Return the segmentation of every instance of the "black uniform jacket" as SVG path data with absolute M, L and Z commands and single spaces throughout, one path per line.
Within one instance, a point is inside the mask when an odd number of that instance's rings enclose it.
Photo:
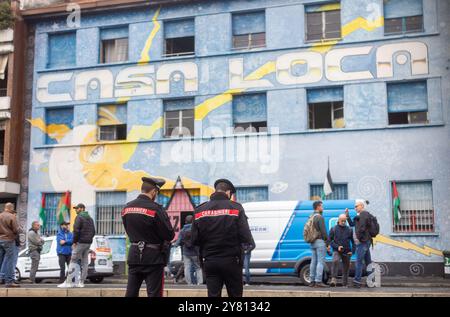
M 143 252 L 141 257 L 137 245 L 130 245 L 128 260 L 128 265 L 165 265 L 167 261 L 167 255 L 162 246 L 166 242 L 170 242 L 174 237 L 174 230 L 170 222 L 168 215 L 162 206 L 154 202 L 145 195 L 140 195 L 134 200 L 129 202 L 122 211 L 122 220 L 127 234 L 131 243 L 137 243 L 142 241 L 148 244 L 161 245 L 160 251 L 154 248 L 146 247 Z
M 210 197 L 210 201 L 204 203 L 198 206 L 195 211 L 195 218 L 192 227 L 192 239 L 193 243 L 200 246 L 201 257 L 208 259 L 230 257 L 241 257 L 241 244 L 254 244 L 245 212 L 241 204 L 229 200 L 226 194 L 222 193 L 215 193 Z

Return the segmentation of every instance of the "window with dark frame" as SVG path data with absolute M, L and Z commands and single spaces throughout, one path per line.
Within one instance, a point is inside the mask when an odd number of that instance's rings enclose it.
M 243 133 L 250 133 L 267 132 L 267 98 L 265 93 L 256 93 L 252 94 L 234 95 L 232 103 L 233 109 L 233 117 L 234 133 L 238 134 Z
M 254 202 L 267 201 L 269 198 L 268 191 L 268 187 L 266 186 L 237 186 L 236 189 L 236 201 L 240 203 Z
M 119 38 L 121 39 L 102 40 L 101 45 L 100 63 L 110 63 L 128 61 L 128 38 Z
M 168 21 L 164 22 L 165 48 L 164 56 L 169 57 L 189 55 L 195 55 L 195 30 L 194 19 L 187 19 L 183 20 Z
M 334 4 L 330 4 L 327 6 L 327 10 L 322 9 L 322 6 L 315 5 L 307 6 L 305 7 L 306 13 L 306 41 L 317 41 L 324 40 L 337 39 L 341 38 L 341 30 L 340 7 L 340 3 L 336 3 Z
M 395 215 L 394 206 L 392 206 L 393 231 L 396 233 L 430 233 L 435 232 L 435 224 L 433 202 L 432 185 L 432 181 L 424 181 L 422 182 L 395 182 L 397 189 L 400 202 L 399 214 L 397 218 Z M 393 183 L 391 183 L 391 188 L 393 187 Z
M 121 104 L 119 105 L 104 105 L 98 106 L 98 141 L 112 141 L 127 140 L 127 104 Z
M 308 125 L 309 129 L 322 129 L 341 128 L 345 128 L 343 92 L 342 86 L 338 88 L 333 88 L 313 89 L 307 90 L 308 108 Z
M 423 32 L 424 28 L 423 21 L 423 13 L 422 0 L 390 0 L 384 2 L 384 35 L 390 35 L 403 34 L 419 32 Z
M 237 13 L 233 14 L 232 17 L 233 43 L 233 49 L 249 49 L 254 48 L 265 47 L 266 43 L 265 20 L 265 11 L 257 11 L 259 12 Z
M 429 124 L 428 116 L 427 87 L 426 81 L 411 81 L 413 82 L 389 83 L 387 85 L 388 107 L 388 125 L 407 124 Z
M 194 110 L 195 102 L 193 98 L 189 98 L 185 99 L 165 100 L 164 103 L 164 137 L 189 137 L 194 136 Z

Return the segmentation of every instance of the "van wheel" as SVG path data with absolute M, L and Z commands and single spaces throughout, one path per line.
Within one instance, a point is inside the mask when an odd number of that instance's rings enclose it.
M 89 278 L 89 281 L 93 283 L 97 284 L 102 282 L 104 278 L 102 277 L 91 277 L 93 278 Z
M 18 268 L 15 268 L 15 279 L 16 281 L 20 281 L 21 279 L 21 277 L 20 272 Z
M 36 278 L 35 281 L 36 283 L 40 283 L 44 280 L 40 278 Z
M 299 273 L 299 277 L 302 283 L 303 284 L 307 286 L 311 283 L 310 276 L 310 264 L 308 263 L 301 268 Z M 329 279 L 329 275 L 326 269 L 325 268 L 323 275 L 323 279 L 322 279 L 324 284 L 327 284 Z
M 299 275 L 300 281 L 301 279 L 302 284 L 306 285 L 306 286 L 310 284 L 310 265 L 309 263 L 305 265 L 300 269 Z

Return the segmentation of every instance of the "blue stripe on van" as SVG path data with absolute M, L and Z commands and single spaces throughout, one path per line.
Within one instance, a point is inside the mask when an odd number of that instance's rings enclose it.
M 303 240 L 303 228 L 308 218 L 313 211 L 312 207 L 313 201 L 306 200 L 308 201 L 299 201 L 292 213 L 287 225 L 282 234 L 272 257 L 272 261 L 296 261 L 306 257 L 311 257 L 310 245 Z M 354 200 L 323 200 L 325 222 L 327 230 L 334 225 L 338 215 L 343 212 L 348 207 L 352 218 L 355 216 L 354 207 Z M 279 273 L 284 274 L 295 273 L 295 268 L 269 268 L 266 273 Z

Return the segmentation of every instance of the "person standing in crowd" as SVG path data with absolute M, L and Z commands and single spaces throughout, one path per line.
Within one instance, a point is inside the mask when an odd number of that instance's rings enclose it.
M 310 267 L 310 287 L 315 287 L 322 288 L 329 286 L 323 283 L 323 273 L 326 265 L 325 260 L 327 249 L 327 243 L 328 237 L 325 225 L 325 221 L 323 215 L 323 205 L 322 201 L 314 201 L 313 206 L 314 212 L 309 221 L 311 221 L 311 229 L 315 237 L 312 239 L 304 239 L 306 241 L 310 240 L 312 256 Z
M 211 195 L 210 200 L 198 206 L 195 211 L 194 222 L 192 226 L 192 234 L 193 244 L 200 246 L 200 253 L 201 261 L 205 274 L 208 293 L 208 297 L 220 297 L 224 283 L 229 297 L 242 297 L 243 293 L 243 281 L 242 271 L 243 267 L 242 250 L 242 244 L 246 244 L 254 243 L 249 227 L 247 217 L 241 204 L 230 200 L 232 196 L 236 191 L 235 187 L 229 180 L 223 179 L 219 179 L 214 184 L 215 192 Z
M 128 257 L 128 282 L 125 297 L 138 297 L 140 288 L 144 279 L 146 283 L 148 297 L 162 297 L 164 285 L 164 268 L 167 264 L 169 256 L 170 242 L 174 239 L 175 234 L 167 213 L 162 206 L 156 203 L 155 201 L 161 188 L 165 183 L 163 179 L 143 177 L 142 179 L 141 194 L 134 200 L 128 203 L 122 211 L 122 219 L 124 227 L 130 241 L 130 247 Z
M 40 223 L 37 221 L 33 221 L 30 229 L 28 232 L 28 246 L 29 254 L 31 259 L 30 278 L 32 284 L 36 283 L 36 274 L 38 270 L 40 259 L 40 254 L 42 250 L 44 243 L 44 239 L 42 239 L 39 232 L 40 230 Z
M 184 273 L 186 281 L 188 285 L 199 285 L 203 284 L 203 277 L 202 270 L 200 266 L 199 257 L 199 247 L 192 244 L 192 227 L 193 217 L 192 215 L 188 215 L 185 220 L 186 223 L 183 227 L 174 246 L 181 246 L 184 266 Z
M 66 276 L 65 268 L 69 266 L 71 258 L 72 251 L 73 235 L 70 231 L 68 222 L 63 222 L 60 226 L 60 228 L 57 234 L 57 250 L 58 260 L 60 268 L 60 276 L 59 283 L 64 283 Z
M 17 255 L 18 249 L 16 245 L 16 240 L 19 236 L 19 227 L 15 213 L 13 203 L 6 203 L 4 211 L 0 215 L 0 267 L 2 274 L 2 283 L 5 283 L 7 288 L 21 287 L 14 282 L 14 272 L 17 259 Z
M 244 261 L 245 281 L 245 286 L 249 286 L 250 284 L 251 275 L 250 272 L 250 265 L 251 253 L 252 251 L 255 247 L 254 243 L 249 243 L 251 244 L 244 244 L 243 243 L 242 248 L 244 255 Z
M 60 288 L 77 287 L 84 287 L 84 283 L 86 279 L 88 271 L 89 251 L 95 235 L 95 228 L 94 221 L 86 210 L 85 204 L 80 203 L 74 207 L 77 214 L 73 228 L 72 253 L 68 271 L 68 275 L 66 281 L 59 285 Z M 81 272 L 80 277 L 78 272 Z
M 371 229 L 372 223 L 379 228 L 376 219 L 372 221 L 373 217 L 366 209 L 366 205 L 367 201 L 363 200 L 356 200 L 354 205 L 357 215 L 353 220 L 350 218 L 348 209 L 345 210 L 347 220 L 350 226 L 355 227 L 354 236 L 356 247 L 356 253 L 355 276 L 353 282 L 353 287 L 357 288 L 361 288 L 361 281 L 363 270 L 372 262 L 371 258 L 370 247 L 372 243 Z
M 347 287 L 348 283 L 348 279 L 350 263 L 352 254 L 355 252 L 355 245 L 353 237 L 353 230 L 347 226 L 347 218 L 345 214 L 341 214 L 338 219 L 338 224 L 331 229 L 329 235 L 328 244 L 332 246 L 333 252 L 333 256 L 332 260 L 331 273 L 332 278 L 329 286 L 335 287 L 337 284 L 337 280 L 336 282 L 340 262 L 342 261 L 343 267 L 342 279 L 342 283 L 343 287 Z

